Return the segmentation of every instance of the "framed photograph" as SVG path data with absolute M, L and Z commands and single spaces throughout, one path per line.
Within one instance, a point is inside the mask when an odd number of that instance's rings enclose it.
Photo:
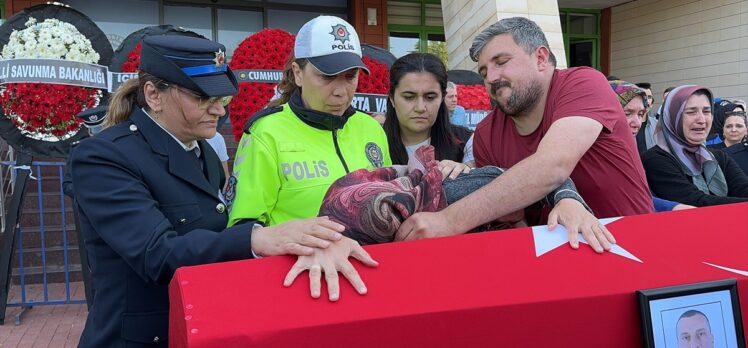
M 746 348 L 745 339 L 737 290 L 737 283 L 735 279 L 724 280 L 637 291 L 639 303 L 644 346 L 650 348 L 711 347 L 726 348 Z

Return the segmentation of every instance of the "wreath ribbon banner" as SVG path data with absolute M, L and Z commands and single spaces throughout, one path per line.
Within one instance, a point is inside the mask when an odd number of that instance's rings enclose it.
M 352 106 L 357 109 L 365 112 L 382 113 L 386 113 L 387 109 L 387 95 L 378 94 L 356 93 L 351 103 Z
M 126 80 L 137 77 L 137 73 L 110 72 L 107 66 L 71 61 L 52 59 L 11 59 L 9 60 L 0 60 L 0 85 L 10 83 L 45 83 L 69 85 L 108 90 L 110 92 L 117 90 Z M 387 106 L 387 95 L 357 93 L 352 102 L 353 107 L 366 112 L 385 113 Z M 276 70 L 254 70 L 242 69 L 235 72 L 238 82 L 255 82 L 278 83 L 282 75 L 282 71 Z
M 238 70 L 233 70 L 238 82 L 248 82 L 271 83 L 278 83 L 282 80 L 283 72 L 279 70 L 261 69 L 242 69 Z
M 66 60 L 52 59 L 27 59 L 18 59 L 0 60 L 0 84 L 15 83 L 42 83 L 59 84 L 76 86 L 99 89 L 108 89 L 109 85 L 108 72 L 108 67 L 99 65 Z
M 236 76 L 239 83 L 279 83 L 283 76 L 283 71 L 271 69 L 239 69 L 233 71 Z M 362 111 L 366 112 L 385 113 L 387 109 L 387 95 L 379 94 L 356 93 L 351 103 L 353 107 Z
M 136 78 L 138 75 L 137 73 L 123 72 L 113 72 L 109 71 L 108 74 L 108 92 L 112 93 L 118 89 L 124 82 L 132 78 Z
M 44 83 L 70 85 L 90 88 L 103 89 L 112 92 L 118 89 L 126 80 L 137 77 L 137 73 L 110 72 L 106 66 L 72 61 L 53 59 L 10 59 L 8 60 L 0 60 L 0 85 L 11 83 Z M 282 71 L 278 70 L 258 69 L 242 69 L 234 71 L 239 83 L 278 83 L 282 77 Z M 353 107 L 365 112 L 385 113 L 387 109 L 387 95 L 379 94 L 356 93 L 351 103 Z M 482 110 L 465 110 L 469 125 L 474 127 L 490 112 Z
M 95 64 L 64 60 L 52 59 L 29 59 L 18 59 L 0 60 L 0 85 L 11 83 L 43 83 L 69 85 L 106 90 L 112 92 L 120 87 L 122 83 L 131 78 L 137 77 L 137 73 L 130 73 L 110 72 L 108 67 Z

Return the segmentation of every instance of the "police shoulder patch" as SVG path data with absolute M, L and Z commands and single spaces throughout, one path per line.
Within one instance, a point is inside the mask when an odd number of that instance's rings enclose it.
M 235 198 L 236 194 L 236 186 L 238 181 L 236 177 L 236 176 L 233 175 L 229 177 L 226 189 L 225 188 L 224 195 L 225 202 L 229 208 L 230 207 L 231 207 Z
M 266 116 L 279 112 L 283 110 L 283 106 L 276 106 L 272 107 L 266 108 L 257 112 L 250 117 L 245 124 L 243 129 L 245 134 L 250 134 L 250 127 L 258 120 Z
M 365 152 L 366 156 L 369 161 L 375 168 L 379 168 L 383 167 L 383 154 L 381 148 L 377 144 L 373 142 L 368 142 L 365 147 Z

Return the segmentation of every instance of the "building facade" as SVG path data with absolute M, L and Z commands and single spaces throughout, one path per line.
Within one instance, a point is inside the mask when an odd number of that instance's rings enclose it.
M 662 103 L 661 96 L 666 87 L 687 84 L 699 84 L 711 88 L 717 97 L 748 100 L 748 0 L 641 0 L 631 1 L 609 0 L 521 0 L 514 1 L 468 0 L 464 1 L 443 1 L 445 29 L 451 68 L 474 69 L 476 64 L 466 56 L 473 36 L 498 19 L 514 16 L 525 16 L 531 18 L 543 28 L 561 67 L 584 65 L 595 67 L 607 75 L 613 75 L 631 82 L 651 82 L 657 104 Z
M 636 81 L 652 81 L 654 91 L 661 91 L 668 87 L 686 84 L 699 84 L 712 88 L 716 96 L 748 100 L 748 0 L 691 1 L 687 0 L 640 0 L 611 8 L 611 73 Z M 654 94 L 660 102 L 662 94 Z

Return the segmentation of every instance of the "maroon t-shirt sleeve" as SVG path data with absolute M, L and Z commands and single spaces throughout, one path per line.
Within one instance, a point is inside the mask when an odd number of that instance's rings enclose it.
M 560 89 L 554 95 L 553 121 L 566 117 L 575 116 L 581 116 L 593 119 L 602 124 L 606 133 L 610 133 L 621 119 L 623 112 L 615 94 L 606 79 L 599 71 L 589 68 L 570 70 L 564 80 L 554 87 Z
M 490 158 L 490 142 L 492 125 L 495 120 L 495 111 L 492 111 L 483 121 L 479 123 L 475 130 L 473 144 L 473 154 L 475 161 L 477 167 L 482 167 L 488 165 L 495 165 Z

